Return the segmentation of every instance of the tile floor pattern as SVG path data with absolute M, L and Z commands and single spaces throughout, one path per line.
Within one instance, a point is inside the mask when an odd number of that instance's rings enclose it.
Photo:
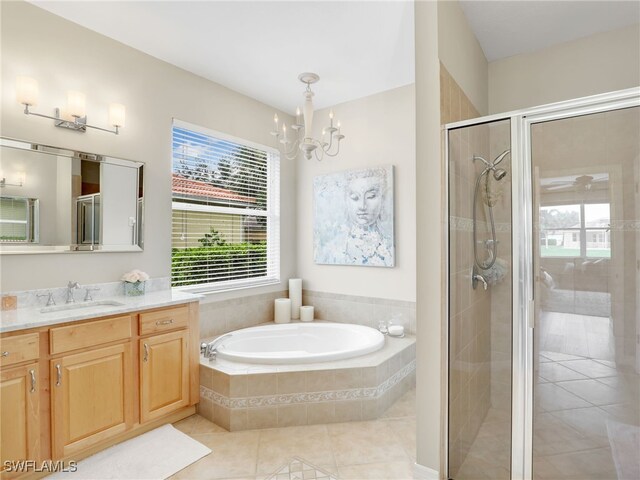
M 293 459 L 267 478 L 267 480 L 337 480 L 337 477 L 329 472 L 318 467 L 310 464 L 303 459 L 295 457 Z
M 373 421 L 339 423 L 229 432 L 198 415 L 194 415 L 174 424 L 175 427 L 212 449 L 212 453 L 172 476 L 171 480 L 264 480 L 271 477 L 294 457 L 300 458 L 310 465 L 316 466 L 342 480 L 382 479 L 387 480 L 413 480 L 412 472 L 416 448 L 415 390 L 410 390 L 387 410 L 381 418 Z
M 620 480 L 611 448 L 611 421 L 640 429 L 640 376 L 631 369 L 616 365 L 611 345 L 613 341 L 609 319 L 566 314 L 554 315 L 542 317 L 551 323 L 541 325 L 542 334 L 536 379 L 533 447 L 534 451 L 533 476 L 534 480 Z M 509 429 L 510 413 L 491 408 L 488 413 L 464 462 L 455 478 L 463 480 L 472 479 L 501 480 L 509 478 L 510 448 Z M 626 457 L 617 458 L 618 462 L 639 462 L 640 455 L 630 457 L 627 452 Z

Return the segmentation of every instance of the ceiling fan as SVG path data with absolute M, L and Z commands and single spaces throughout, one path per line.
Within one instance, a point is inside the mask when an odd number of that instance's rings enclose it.
M 542 188 L 547 191 L 566 190 L 574 189 L 577 190 L 583 190 L 587 191 L 592 189 L 597 184 L 604 184 L 608 183 L 608 176 L 596 178 L 590 175 L 581 175 L 572 180 L 557 180 L 545 184 L 541 184 Z

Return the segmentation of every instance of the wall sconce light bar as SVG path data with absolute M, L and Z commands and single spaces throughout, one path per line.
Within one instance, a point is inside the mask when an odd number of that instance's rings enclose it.
M 12 183 L 7 183 L 5 178 L 4 177 L 0 179 L 0 188 L 6 187 L 9 186 L 22 187 L 23 185 L 23 183 L 21 182 L 16 184 Z
M 17 96 L 18 102 L 24 105 L 24 114 L 31 115 L 53 120 L 56 127 L 65 128 L 80 132 L 86 132 L 87 128 L 90 128 L 118 135 L 120 128 L 124 126 L 125 112 L 125 107 L 120 104 L 111 104 L 109 110 L 109 115 L 111 124 L 114 128 L 110 129 L 88 124 L 85 112 L 85 95 L 79 92 L 72 91 L 68 92 L 68 107 L 74 120 L 66 120 L 61 117 L 61 113 L 59 108 L 55 108 L 53 116 L 43 114 L 31 111 L 30 107 L 37 105 L 38 90 L 38 86 L 36 81 L 28 77 L 18 77 L 17 82 Z

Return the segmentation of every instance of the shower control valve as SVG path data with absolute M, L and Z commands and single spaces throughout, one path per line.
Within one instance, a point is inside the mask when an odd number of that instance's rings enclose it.
M 475 290 L 479 281 L 483 283 L 483 288 L 486 292 L 488 285 L 486 281 L 482 275 L 478 274 L 473 274 L 472 279 L 472 286 Z

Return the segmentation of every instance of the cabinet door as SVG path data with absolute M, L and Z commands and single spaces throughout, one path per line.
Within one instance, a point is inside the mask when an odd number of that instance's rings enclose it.
M 52 443 L 52 450 L 54 458 L 64 457 L 130 429 L 133 422 L 133 382 L 131 352 L 131 347 L 128 343 L 109 347 L 99 348 L 89 352 L 67 355 L 51 361 Z
M 188 344 L 188 330 L 181 330 L 176 332 L 153 336 L 140 340 L 140 367 L 141 423 L 157 418 L 189 404 L 189 367 Z
M 34 363 L 25 366 L 3 369 L 0 374 L 0 444 L 1 470 L 5 467 L 4 461 L 39 460 L 40 432 L 38 375 L 38 365 Z

